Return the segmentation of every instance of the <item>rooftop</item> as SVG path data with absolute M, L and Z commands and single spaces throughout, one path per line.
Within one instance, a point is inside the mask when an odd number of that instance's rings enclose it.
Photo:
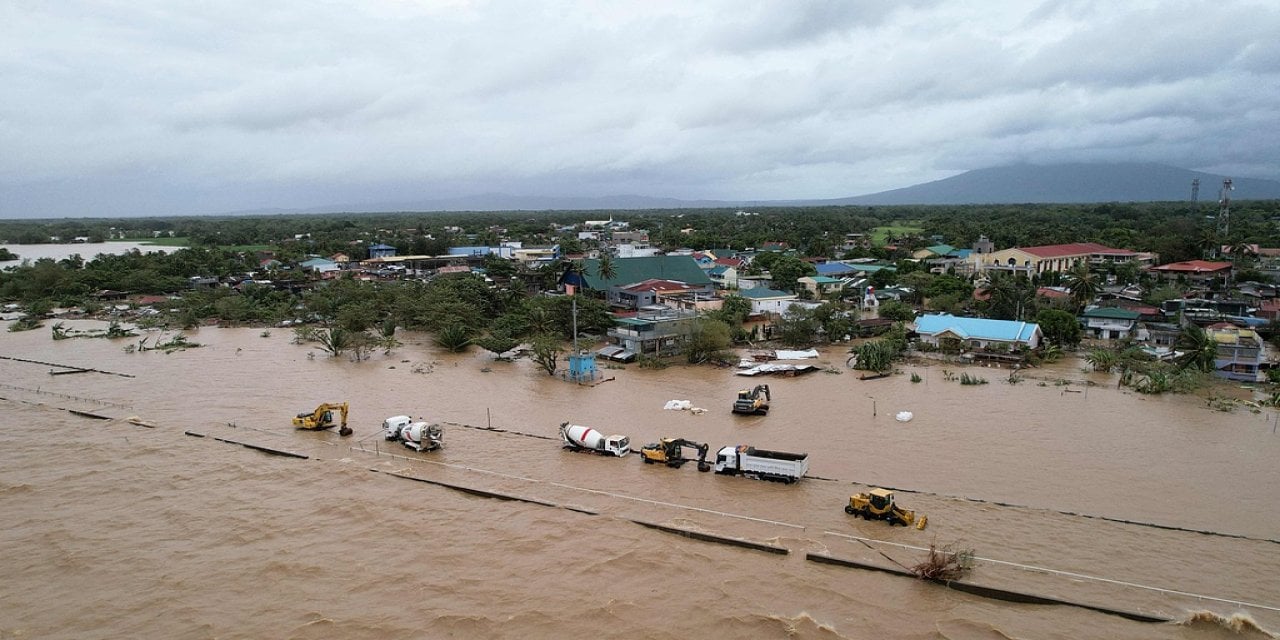
M 951 316 L 947 314 L 928 314 L 916 319 L 918 333 L 933 335 L 949 331 L 964 339 L 988 339 L 1006 341 L 1025 341 L 1030 339 L 1038 329 L 1037 323 Z
M 1024 247 L 1019 250 L 1044 259 L 1104 253 L 1102 254 L 1115 254 L 1123 251 L 1110 248 L 1097 243 L 1085 242 L 1087 243 L 1075 243 L 1029 247 Z

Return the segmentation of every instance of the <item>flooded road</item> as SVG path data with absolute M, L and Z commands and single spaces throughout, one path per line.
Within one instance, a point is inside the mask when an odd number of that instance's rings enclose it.
M 734 376 L 732 370 L 675 366 L 662 370 L 604 368 L 596 386 L 576 386 L 548 376 L 529 361 L 495 362 L 484 352 L 444 354 L 413 333 L 397 351 L 356 363 L 291 343 L 288 330 L 206 328 L 186 334 L 202 348 L 172 353 L 125 353 L 128 340 L 51 340 L 47 329 L 0 335 L 0 356 L 105 370 L 53 377 L 48 365 L 0 358 L 0 396 L 9 418 L 0 430 L 0 506 L 8 524 L 0 535 L 0 637 L 412 637 L 1191 638 L 1240 637 L 1215 624 L 1144 623 L 1073 606 L 1013 604 L 896 576 L 811 562 L 809 552 L 885 566 L 912 566 L 931 542 L 972 548 L 978 560 L 967 582 L 1179 621 L 1196 611 L 1247 615 L 1267 629 L 1280 629 L 1280 441 L 1272 411 L 1213 411 L 1202 397 L 1146 397 L 1114 389 L 1114 380 L 1059 363 L 1009 384 L 1008 370 L 967 368 L 990 384 L 962 387 L 943 366 L 904 365 L 902 375 L 866 382 L 844 367 L 843 349 L 825 352 L 821 371 L 796 378 Z M 564 420 L 630 436 L 634 448 L 662 437 L 810 453 L 810 478 L 791 486 L 664 467 L 561 451 L 555 429 Z M 850 518 L 841 510 L 849 495 L 869 486 L 894 486 L 903 505 L 929 516 L 924 532 Z M 424 455 L 381 440 L 380 421 L 399 413 L 445 423 L 446 449 Z M 350 401 L 353 436 L 293 431 L 289 418 L 320 403 Z M 773 407 L 768 416 L 738 417 L 728 411 L 738 389 L 768 383 Z M 715 544 L 636 525 L 640 521 L 783 548 L 786 555 Z M 307 459 L 272 456 L 232 443 L 247 443 L 305 455 Z M 500 500 L 462 493 L 444 485 L 498 493 L 518 500 Z M 671 399 L 687 400 L 705 412 L 663 410 Z M 64 408 L 114 418 L 93 421 Z

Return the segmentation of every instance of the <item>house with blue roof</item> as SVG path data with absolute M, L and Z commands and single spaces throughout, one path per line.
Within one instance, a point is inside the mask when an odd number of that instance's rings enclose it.
M 334 261 L 326 258 L 316 257 L 302 262 L 298 265 L 303 271 L 321 274 L 340 270 L 340 266 Z
M 385 244 L 380 243 L 369 246 L 368 250 L 368 255 L 370 259 L 377 258 L 393 257 L 396 255 L 396 251 L 395 247 Z
M 725 289 L 738 289 L 738 270 L 733 267 L 725 265 L 718 265 L 707 270 L 707 275 L 718 288 Z
M 853 275 L 859 272 L 854 267 L 847 263 L 836 261 L 830 261 L 814 265 L 818 275 L 827 277 L 838 278 Z
M 916 318 L 916 330 L 922 342 L 941 348 L 945 341 L 958 341 L 964 348 L 975 349 L 990 349 L 995 346 L 1002 345 L 1013 351 L 1021 347 L 1036 349 L 1044 337 L 1037 323 L 977 318 L 959 317 L 948 314 L 928 314 Z

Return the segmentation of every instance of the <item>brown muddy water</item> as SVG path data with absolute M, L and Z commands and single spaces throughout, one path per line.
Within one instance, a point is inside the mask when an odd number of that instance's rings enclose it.
M 48 329 L 0 334 L 0 355 L 105 370 L 53 376 L 49 365 L 0 358 L 0 403 L 8 415 L 0 429 L 0 638 L 724 638 L 1259 638 L 1280 627 L 1280 440 L 1273 412 L 1212 411 L 1202 397 L 1145 397 L 1118 390 L 1105 375 L 1086 388 L 1078 363 L 1062 363 L 1010 385 L 1007 370 L 968 368 L 991 384 L 965 387 L 944 378 L 943 366 L 908 366 L 889 379 L 865 381 L 843 367 L 844 350 L 830 350 L 819 363 L 835 370 L 793 378 L 746 378 L 715 368 L 603 369 L 604 383 L 582 387 L 548 377 L 528 361 L 494 362 L 485 353 L 443 354 L 417 334 L 391 355 L 356 363 L 293 344 L 288 330 L 205 328 L 187 335 L 204 347 L 170 354 L 124 352 L 131 340 L 51 340 Z M 616 459 L 562 451 L 554 434 L 564 420 L 630 436 L 634 447 L 661 437 L 809 452 L 811 478 L 787 485 L 640 464 L 638 456 Z M 1010 603 L 902 577 L 808 561 L 808 552 L 885 566 L 916 564 L 930 542 L 972 548 L 978 559 L 966 582 L 1179 621 L 1206 610 L 1245 626 L 1243 636 L 1207 615 L 1188 625 L 1140 622 L 1074 606 Z M 898 487 L 900 502 L 930 518 L 924 532 L 850 518 L 841 510 L 849 494 L 869 485 Z M 446 449 L 422 455 L 381 439 L 380 421 L 401 412 L 445 423 Z M 354 436 L 293 431 L 289 418 L 326 401 L 350 401 Z M 728 411 L 737 389 L 769 383 L 774 401 L 769 416 L 743 418 Z M 637 525 L 636 520 L 786 548 L 785 556 L 693 539 Z M 502 501 L 399 477 L 391 473 L 521 498 Z M 215 438 L 299 453 L 308 459 L 273 456 Z M 703 413 L 662 409 L 672 399 L 688 400 Z M 89 420 L 68 408 L 113 418 Z

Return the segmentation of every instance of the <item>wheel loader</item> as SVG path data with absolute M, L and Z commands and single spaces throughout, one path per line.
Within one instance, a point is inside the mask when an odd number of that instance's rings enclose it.
M 927 523 L 927 516 L 922 514 L 918 516 L 914 511 L 901 508 L 895 502 L 893 491 L 882 488 L 875 488 L 868 492 L 860 493 L 850 496 L 848 505 L 844 506 L 846 513 L 869 520 L 885 520 L 891 525 L 914 526 L 918 530 L 924 529 Z

